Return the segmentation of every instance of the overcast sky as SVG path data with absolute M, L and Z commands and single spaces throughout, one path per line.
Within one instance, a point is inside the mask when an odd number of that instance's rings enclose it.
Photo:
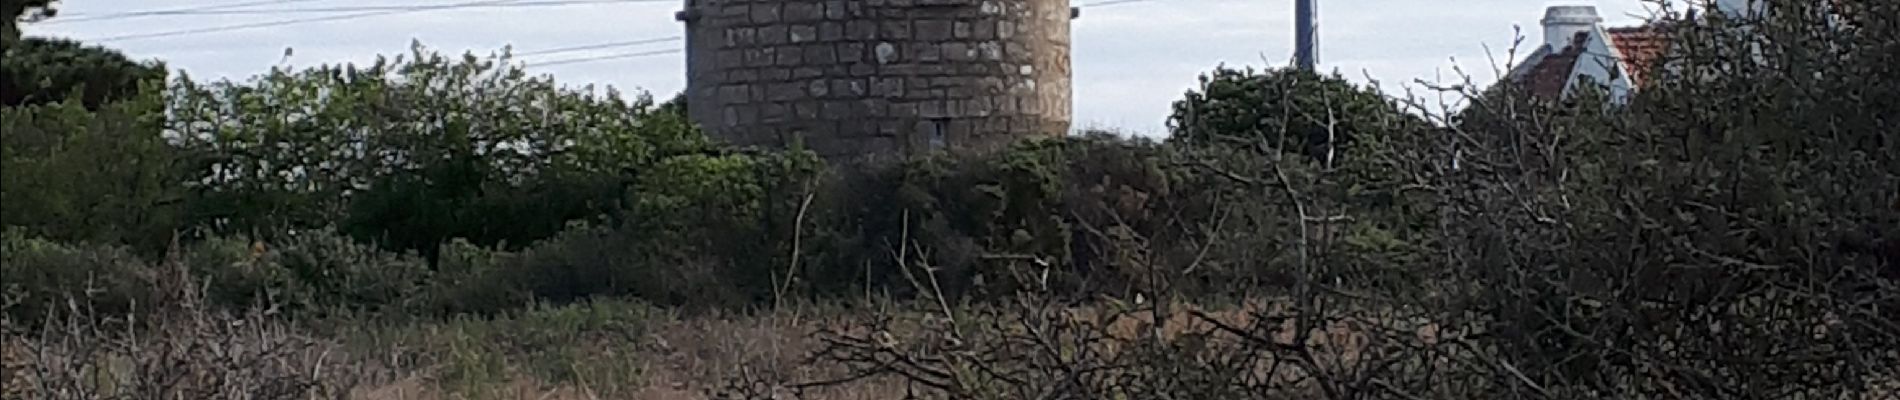
M 261 2 L 253 0 L 62 0 L 60 18 L 24 27 L 28 35 L 69 37 L 84 40 L 244 24 L 269 25 L 255 28 L 102 42 L 138 58 L 162 60 L 197 77 L 243 79 L 279 64 L 299 66 L 372 60 L 376 55 L 405 54 L 412 39 L 444 52 L 486 54 L 511 44 L 519 52 L 682 35 L 682 26 L 671 18 L 682 2 L 666 1 L 503 8 L 462 8 L 290 24 L 269 22 L 348 14 L 249 14 L 94 18 L 132 11 L 161 10 Z M 1075 126 L 1114 128 L 1145 135 L 1162 135 L 1169 104 L 1195 85 L 1197 75 L 1219 65 L 1260 67 L 1284 65 L 1290 57 L 1292 0 L 1153 0 L 1084 9 L 1074 28 Z M 1396 94 L 1401 83 L 1449 75 L 1454 59 L 1483 83 L 1495 79 L 1484 49 L 1488 45 L 1502 57 L 1514 37 L 1513 26 L 1523 26 L 1527 44 L 1542 40 L 1538 22 L 1546 6 L 1560 4 L 1597 5 L 1610 26 L 1636 24 L 1647 13 L 1641 0 L 1321 0 L 1321 68 L 1340 71 L 1359 83 L 1367 72 Z M 673 53 L 654 56 L 529 68 L 531 72 L 551 74 L 564 83 L 610 85 L 626 91 L 647 91 L 664 100 L 684 86 L 683 56 Z M 473 0 L 275 0 L 282 3 L 248 9 L 457 4 Z M 528 58 L 529 63 L 679 48 L 679 41 Z M 285 48 L 294 48 L 294 54 L 285 61 Z

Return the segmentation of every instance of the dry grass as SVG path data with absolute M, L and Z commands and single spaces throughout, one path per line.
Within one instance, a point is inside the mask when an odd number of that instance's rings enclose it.
M 224 317 L 202 314 L 132 336 L 95 328 L 54 335 L 13 330 L 4 339 L 6 399 L 127 398 L 179 399 L 198 398 L 339 398 L 377 400 L 528 399 L 879 399 L 906 399 L 914 389 L 895 377 L 867 379 L 795 391 L 794 384 L 835 378 L 848 372 L 842 365 L 809 359 L 823 345 L 817 332 L 862 332 L 864 311 L 824 310 L 813 313 L 715 314 L 680 317 L 659 314 L 631 339 L 633 346 L 605 339 L 619 336 L 584 331 L 577 335 L 596 339 L 569 344 L 574 348 L 595 350 L 637 364 L 637 375 L 618 382 L 549 378 L 518 356 L 504 353 L 502 372 L 480 385 L 460 384 L 448 375 L 456 358 L 421 341 L 390 343 L 382 351 L 343 338 L 313 339 L 287 326 L 254 317 Z M 1221 310 L 1176 303 L 1169 314 L 1123 313 L 1121 318 L 1103 307 L 1068 308 L 1062 312 L 1075 324 L 1096 326 L 1112 340 L 1101 343 L 1127 343 L 1158 338 L 1165 342 L 1184 341 L 1225 326 L 1260 327 L 1261 319 L 1286 310 L 1263 300 Z M 1349 362 L 1370 346 L 1375 328 L 1345 318 L 1316 331 L 1307 344 L 1336 359 L 1327 362 Z M 920 338 L 942 327 L 929 312 L 898 312 L 897 336 Z M 1294 344 L 1290 321 L 1279 321 L 1274 341 Z M 441 324 L 416 328 L 439 335 L 470 335 Z M 113 371 L 104 381 L 58 371 Z M 1858 398 L 1892 398 L 1898 382 Z M 1436 336 L 1430 326 L 1414 330 L 1419 341 L 1434 341 Z M 593 359 L 575 358 L 573 368 L 594 368 Z M 164 381 L 153 377 L 178 377 L 170 387 L 141 382 Z M 402 357 L 418 360 L 407 364 L 385 360 Z M 1301 379 L 1285 374 L 1273 380 Z M 467 338 L 505 338 L 491 335 Z

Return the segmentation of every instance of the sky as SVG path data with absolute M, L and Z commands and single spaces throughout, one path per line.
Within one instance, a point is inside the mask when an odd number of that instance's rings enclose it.
M 439 52 L 489 54 L 511 45 L 515 53 L 680 36 L 684 27 L 672 18 L 684 1 L 653 0 L 572 2 L 534 7 L 473 7 L 361 16 L 350 13 L 239 13 L 216 15 L 114 15 L 130 12 L 267 3 L 229 10 L 311 9 L 328 7 L 434 5 L 481 3 L 473 0 L 63 0 L 58 18 L 24 26 L 27 35 L 66 37 L 116 48 L 137 59 L 157 59 L 198 79 L 243 80 L 276 66 L 292 68 L 374 60 L 376 56 L 406 54 L 413 40 Z M 1286 66 L 1292 50 L 1292 0 L 1148 0 L 1093 7 L 1090 0 L 1074 0 L 1085 7 L 1073 26 L 1074 127 L 1110 129 L 1145 136 L 1163 136 L 1170 104 L 1196 85 L 1198 76 L 1219 66 L 1260 68 Z M 1642 0 L 1320 0 L 1320 69 L 1339 72 L 1359 84 L 1375 78 L 1388 94 L 1399 95 L 1416 80 L 1452 81 L 1456 65 L 1482 85 L 1495 80 L 1495 63 L 1503 63 L 1520 27 L 1526 54 L 1542 39 L 1538 21 L 1550 5 L 1596 5 L 1609 26 L 1638 24 L 1648 13 Z M 633 53 L 657 53 L 680 48 L 678 40 L 524 58 L 530 73 L 551 75 L 566 85 L 612 86 L 624 92 L 646 91 L 663 100 L 684 88 L 684 57 L 677 52 L 607 60 L 540 66 L 536 63 Z M 140 35 L 245 25 L 249 28 L 149 37 Z M 331 17 L 327 20 L 289 23 L 283 21 Z

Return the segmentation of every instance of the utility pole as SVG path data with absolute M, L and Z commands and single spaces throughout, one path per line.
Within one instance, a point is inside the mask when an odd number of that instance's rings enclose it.
M 1316 70 L 1318 46 L 1317 29 L 1318 29 L 1317 20 L 1316 0 L 1295 0 L 1296 46 L 1295 60 L 1301 70 L 1310 72 Z

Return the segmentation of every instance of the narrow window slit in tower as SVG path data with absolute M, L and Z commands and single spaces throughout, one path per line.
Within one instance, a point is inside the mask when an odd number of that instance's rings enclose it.
M 941 149 L 947 146 L 948 119 L 944 118 L 936 118 L 931 120 L 929 143 L 931 149 Z

